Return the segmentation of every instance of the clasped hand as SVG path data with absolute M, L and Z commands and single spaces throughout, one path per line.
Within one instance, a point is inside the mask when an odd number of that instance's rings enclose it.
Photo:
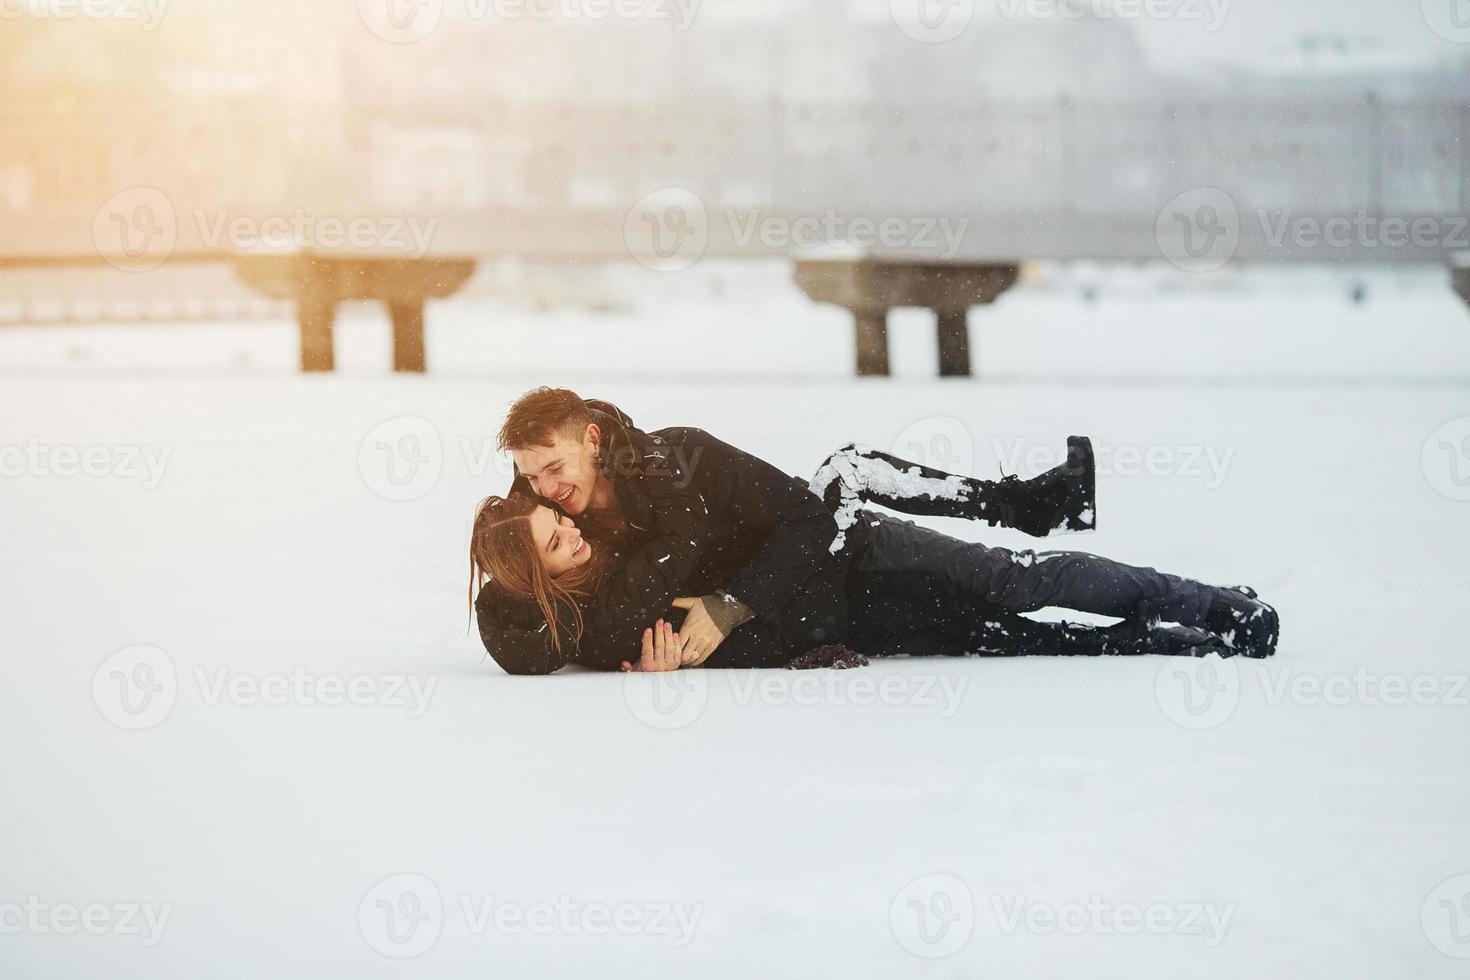
M 723 640 L 724 636 L 706 611 L 701 600 L 696 597 L 682 597 L 674 599 L 673 606 L 687 611 L 680 631 L 674 631 L 671 624 L 661 619 L 650 629 L 645 629 L 642 639 L 641 655 L 637 665 L 624 660 L 621 669 L 625 671 L 659 672 L 676 670 L 682 667 L 699 666 L 710 656 Z

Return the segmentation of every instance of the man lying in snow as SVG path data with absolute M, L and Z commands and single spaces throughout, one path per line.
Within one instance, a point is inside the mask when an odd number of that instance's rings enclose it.
M 515 402 L 500 433 L 501 448 L 511 450 L 518 473 L 508 495 L 483 500 L 474 518 L 470 549 L 471 589 L 483 644 L 498 664 L 510 674 L 545 674 L 572 662 L 598 670 L 771 666 L 828 662 L 811 651 L 846 648 L 870 655 L 1230 653 L 1269 657 L 1279 634 L 1276 613 L 1247 589 L 1215 587 L 1079 552 L 1019 552 L 969 543 L 861 507 L 867 501 L 909 513 L 981 519 L 1039 536 L 1095 526 L 1095 480 L 1090 442 L 1073 437 L 1067 463 L 1031 480 L 984 481 L 945 473 L 852 445 L 827 458 L 810 486 L 696 428 L 671 428 L 645 433 L 617 408 L 562 389 L 536 389 Z M 1018 614 L 1050 605 L 1122 618 L 1113 628 L 1035 622 Z M 663 623 L 682 615 L 676 634 Z

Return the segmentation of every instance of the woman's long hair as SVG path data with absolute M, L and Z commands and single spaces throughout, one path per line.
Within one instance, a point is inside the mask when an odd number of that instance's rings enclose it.
M 544 568 L 531 532 L 530 515 L 543 503 L 525 494 L 515 493 L 507 497 L 489 496 L 478 505 L 472 527 L 469 550 L 470 580 L 468 596 L 472 612 L 477 592 L 488 580 L 510 597 L 534 602 L 547 622 L 554 651 L 561 653 L 561 629 L 568 629 L 579 643 L 585 626 L 578 598 L 594 594 L 605 564 L 602 548 L 596 546 L 588 560 L 553 579 Z M 559 599 L 571 611 L 572 623 L 562 622 L 557 611 Z

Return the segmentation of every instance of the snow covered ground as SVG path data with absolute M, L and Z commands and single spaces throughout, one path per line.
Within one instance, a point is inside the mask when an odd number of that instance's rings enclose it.
M 1470 666 L 1464 626 L 1470 573 L 1470 315 L 1446 289 L 1376 283 L 1362 308 L 1325 282 L 1205 293 L 1116 290 L 1087 305 L 1070 290 L 1019 289 L 974 318 L 982 379 L 932 381 L 933 340 L 919 312 L 894 317 L 895 379 L 852 380 L 850 331 L 842 313 L 809 306 L 777 277 L 732 271 L 727 304 L 691 296 L 602 317 L 463 302 L 431 309 L 429 376 L 389 377 L 386 328 L 370 318 L 342 325 L 338 376 L 299 377 L 289 324 L 0 330 L 0 591 L 2 595 L 0 970 L 6 977 L 617 976 L 668 970 L 682 976 L 1463 977 L 1470 954 Z M 467 522 L 477 498 L 507 485 L 491 439 L 506 404 L 529 385 L 555 382 L 619 402 L 643 425 L 694 424 L 802 474 L 838 445 L 855 439 L 983 474 L 1050 465 L 1069 432 L 1091 433 L 1100 453 L 1100 530 L 1067 545 L 1260 591 L 1282 612 L 1282 648 L 1273 662 L 899 660 L 849 672 L 506 678 L 483 654 L 465 611 Z M 936 520 L 957 536 L 1024 546 L 1020 535 Z

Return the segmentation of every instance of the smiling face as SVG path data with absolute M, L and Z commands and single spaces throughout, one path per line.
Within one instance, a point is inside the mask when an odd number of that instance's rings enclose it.
M 527 479 L 536 494 L 549 502 L 557 504 L 568 514 L 582 514 L 591 504 L 599 476 L 597 465 L 600 431 L 596 424 L 588 424 L 578 438 L 563 432 L 553 432 L 551 445 L 537 445 L 511 451 L 518 472 Z
M 580 531 L 569 517 L 559 515 L 549 507 L 539 505 L 528 517 L 537 554 L 548 574 L 554 578 L 577 566 L 584 564 L 592 556 L 592 547 L 582 536 Z

